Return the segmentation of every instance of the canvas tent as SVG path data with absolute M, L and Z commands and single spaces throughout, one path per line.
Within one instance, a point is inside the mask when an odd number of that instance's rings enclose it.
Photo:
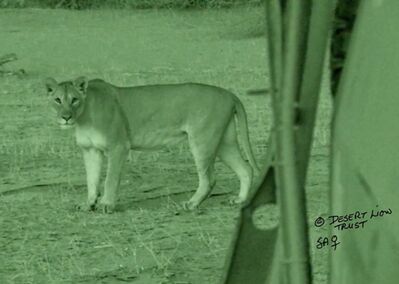
M 398 32 L 399 22 L 399 1 L 385 0 L 368 0 L 360 2 L 336 99 L 333 129 L 332 158 L 331 214 L 340 215 L 350 214 L 357 211 L 367 212 L 365 228 L 340 230 L 331 226 L 331 234 L 338 234 L 341 244 L 339 249 L 330 252 L 330 284 L 372 283 L 385 284 L 397 283 L 399 276 L 399 219 L 397 215 L 399 207 L 399 150 L 399 36 Z M 393 212 L 382 217 L 370 219 L 371 213 L 389 209 Z

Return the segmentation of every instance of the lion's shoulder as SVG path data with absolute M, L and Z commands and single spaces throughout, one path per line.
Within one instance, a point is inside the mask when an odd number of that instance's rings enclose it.
M 112 97 L 115 92 L 117 88 L 113 85 L 101 79 L 93 79 L 88 82 L 87 92 L 87 96 L 90 97 L 104 98 L 105 97 Z
M 108 83 L 101 79 L 93 79 L 88 82 L 88 88 L 93 88 L 97 89 L 98 88 L 102 88 L 110 86 L 113 86 L 109 83 Z

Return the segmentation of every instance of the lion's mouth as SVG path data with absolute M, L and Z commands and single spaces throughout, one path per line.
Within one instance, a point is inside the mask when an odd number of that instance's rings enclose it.
M 75 123 L 61 123 L 59 124 L 61 129 L 69 129 L 74 127 L 75 125 Z

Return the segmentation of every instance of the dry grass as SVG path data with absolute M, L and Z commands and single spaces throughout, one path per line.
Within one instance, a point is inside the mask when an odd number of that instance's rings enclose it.
M 254 15 L 261 16 L 261 11 L 253 8 L 221 11 L 176 12 L 172 11 L 146 11 L 136 12 L 96 11 L 76 12 L 45 10 L 0 10 L 0 54 L 15 52 L 21 59 L 8 68 L 24 68 L 28 73 L 27 78 L 0 77 L 0 191 L 24 187 L 24 190 L 0 196 L 0 283 L 218 283 L 238 212 L 226 204 L 227 195 L 237 193 L 238 182 L 234 175 L 218 162 L 216 167 L 218 182 L 215 194 L 205 202 L 201 213 L 188 213 L 181 210 L 180 203 L 189 197 L 196 186 L 197 176 L 186 144 L 157 152 L 135 152 L 125 168 L 117 213 L 110 215 L 78 212 L 74 206 L 84 201 L 85 194 L 83 163 L 70 131 L 62 131 L 57 128 L 48 109 L 41 82 L 44 77 L 53 76 L 60 80 L 82 75 L 92 78 L 102 78 L 118 85 L 134 85 L 167 82 L 194 81 L 218 85 L 234 91 L 242 100 L 248 112 L 252 144 L 259 161 L 266 151 L 271 112 L 268 98 L 264 96 L 249 97 L 244 94 L 249 89 L 267 86 L 267 72 L 265 68 L 264 39 L 244 37 L 248 27 L 239 24 L 251 22 Z M 329 103 L 325 97 L 321 103 L 308 188 L 310 205 L 309 219 L 327 211 L 326 195 Z M 316 283 L 324 283 L 325 269 L 322 252 L 314 251 Z M 313 240 L 320 233 L 311 231 Z

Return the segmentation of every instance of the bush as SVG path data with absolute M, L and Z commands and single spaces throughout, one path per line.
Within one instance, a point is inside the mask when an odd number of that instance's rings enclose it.
M 245 0 L 0 0 L 0 6 L 6 8 L 40 7 L 43 8 L 57 8 L 81 10 L 85 9 L 106 8 L 140 9 L 165 8 L 177 8 L 181 9 L 196 8 L 219 8 L 230 7 L 242 4 L 259 4 L 262 0 L 251 0 L 253 1 Z

